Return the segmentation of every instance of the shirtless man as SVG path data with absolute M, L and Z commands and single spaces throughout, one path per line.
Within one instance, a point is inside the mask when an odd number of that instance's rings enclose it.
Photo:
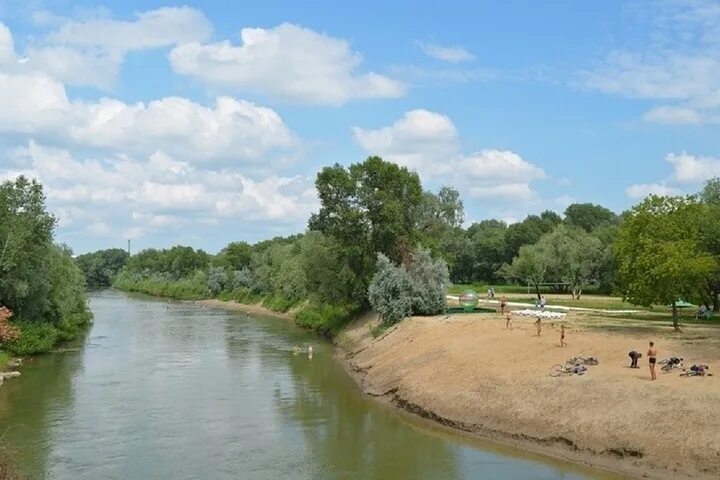
M 504 294 L 500 299 L 500 302 L 501 314 L 504 314 L 505 312 L 506 307 L 507 303 L 507 298 Z
M 506 329 L 512 329 L 512 320 L 511 313 L 509 310 L 506 314 Z
M 561 324 L 560 333 L 560 343 L 561 347 L 563 347 L 567 346 L 567 344 L 564 339 L 565 339 L 565 325 L 563 324 Z
M 654 342 L 650 341 L 649 344 L 649 348 L 647 354 L 648 355 L 649 367 L 651 375 L 651 379 L 652 381 L 656 380 L 656 376 L 655 367 L 657 359 L 658 352 L 654 345 Z
M 541 332 L 542 328 L 541 319 L 540 317 L 537 317 L 537 319 L 535 323 L 537 331 L 537 336 L 541 336 Z

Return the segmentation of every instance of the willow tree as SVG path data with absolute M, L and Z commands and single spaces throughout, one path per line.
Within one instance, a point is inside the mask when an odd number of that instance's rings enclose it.
M 631 210 L 624 221 L 615 245 L 617 265 L 617 284 L 624 298 L 633 304 L 645 306 L 656 304 L 671 305 L 674 330 L 680 331 L 677 313 L 677 301 L 681 298 L 697 298 L 706 287 L 709 278 L 717 266 L 717 260 L 704 249 L 701 229 L 703 218 L 703 208 L 695 199 L 688 197 L 666 197 L 650 196 Z

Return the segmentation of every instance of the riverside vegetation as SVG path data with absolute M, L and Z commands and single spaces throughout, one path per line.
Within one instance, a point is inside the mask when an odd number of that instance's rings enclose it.
M 510 225 L 500 220 L 484 220 L 464 228 L 464 207 L 458 191 L 446 185 L 436 193 L 424 191 L 416 173 L 375 156 L 348 167 L 338 165 L 324 168 L 317 176 L 316 187 L 321 207 L 310 219 L 306 233 L 255 243 L 231 242 L 215 256 L 183 245 L 164 250 L 147 249 L 127 259 L 113 279 L 116 288 L 181 299 L 215 298 L 248 304 L 260 303 L 268 309 L 285 312 L 292 309 L 298 324 L 332 336 L 359 312 L 374 308 L 388 326 L 411 314 L 430 315 L 445 310 L 444 291 L 452 284 L 517 285 L 522 291 L 530 287 L 538 298 L 544 289 L 557 293 L 569 292 L 579 305 L 584 292 L 619 295 L 633 304 L 663 309 L 681 299 L 702 303 L 717 313 L 720 308 L 720 231 L 720 179 L 709 180 L 700 194 L 684 197 L 649 197 L 619 216 L 601 205 L 571 204 L 561 216 L 549 210 Z M 110 255 L 113 271 L 125 260 L 101 250 L 83 261 Z M 677 310 L 672 307 L 673 323 L 679 329 Z M 101 261 L 92 268 L 102 270 L 108 262 Z

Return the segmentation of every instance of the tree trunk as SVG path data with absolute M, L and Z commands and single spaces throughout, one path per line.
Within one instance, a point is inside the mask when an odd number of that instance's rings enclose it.
M 716 291 L 715 290 L 712 294 L 712 304 L 713 304 L 712 308 L 713 312 L 717 312 L 716 313 L 720 311 L 720 292 Z
M 675 299 L 672 304 L 672 314 L 674 331 L 676 332 L 680 332 L 680 328 L 678 320 L 677 311 L 677 307 Z
M 541 299 L 541 295 L 539 289 L 539 284 L 537 283 L 535 283 L 535 286 L 537 298 L 539 300 Z
M 582 294 L 582 288 L 579 288 L 577 292 L 576 299 L 577 300 L 579 300 Z

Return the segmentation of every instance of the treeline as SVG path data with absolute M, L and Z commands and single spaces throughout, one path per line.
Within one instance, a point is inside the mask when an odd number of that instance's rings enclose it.
M 130 257 L 113 282 L 119 288 L 178 298 L 220 297 L 245 303 L 262 301 L 267 308 L 284 311 L 294 307 L 299 324 L 333 334 L 353 313 L 374 307 L 389 324 L 411 314 L 433 314 L 445 309 L 444 290 L 450 282 L 492 285 L 507 283 L 533 286 L 539 296 L 542 286 L 570 293 L 578 299 L 587 288 L 607 293 L 617 293 L 640 305 L 671 304 L 681 297 L 701 301 L 718 308 L 719 274 L 705 272 L 710 262 L 716 271 L 718 253 L 712 239 L 720 238 L 707 224 L 719 225 L 711 198 L 713 189 L 720 192 L 717 181 L 710 181 L 701 194 L 672 200 L 680 213 L 671 213 L 679 224 L 693 232 L 681 235 L 685 241 L 699 234 L 696 244 L 681 247 L 706 261 L 703 251 L 716 260 L 693 267 L 702 279 L 673 278 L 663 296 L 640 295 L 629 271 L 642 277 L 646 290 L 655 292 L 660 272 L 649 269 L 645 256 L 660 265 L 655 251 L 639 253 L 624 246 L 639 247 L 660 238 L 654 227 L 642 230 L 637 226 L 649 208 L 651 221 L 660 221 L 676 207 L 649 207 L 652 197 L 621 216 L 602 206 L 585 203 L 569 205 L 562 216 L 549 210 L 510 225 L 498 220 L 486 220 L 463 228 L 465 207 L 456 189 L 445 186 L 436 193 L 424 191 L 416 173 L 374 156 L 364 162 L 346 167 L 338 165 L 324 168 L 317 176 L 316 187 L 321 207 L 310 219 L 306 233 L 254 243 L 232 242 L 215 256 L 189 247 L 176 247 L 166 250 L 146 250 Z M 693 224 L 688 220 L 689 210 L 694 216 Z
M 56 219 L 46 211 L 44 195 L 41 184 L 20 176 L 16 181 L 6 181 L 0 184 L 0 306 L 9 309 L 11 327 L 19 329 L 19 337 L 13 336 L 0 338 L 0 349 L 18 355 L 22 355 L 49 351 L 57 344 L 74 338 L 83 326 L 90 322 L 91 316 L 87 307 L 83 275 L 71 257 L 71 252 L 67 247 L 55 244 L 53 240 Z

